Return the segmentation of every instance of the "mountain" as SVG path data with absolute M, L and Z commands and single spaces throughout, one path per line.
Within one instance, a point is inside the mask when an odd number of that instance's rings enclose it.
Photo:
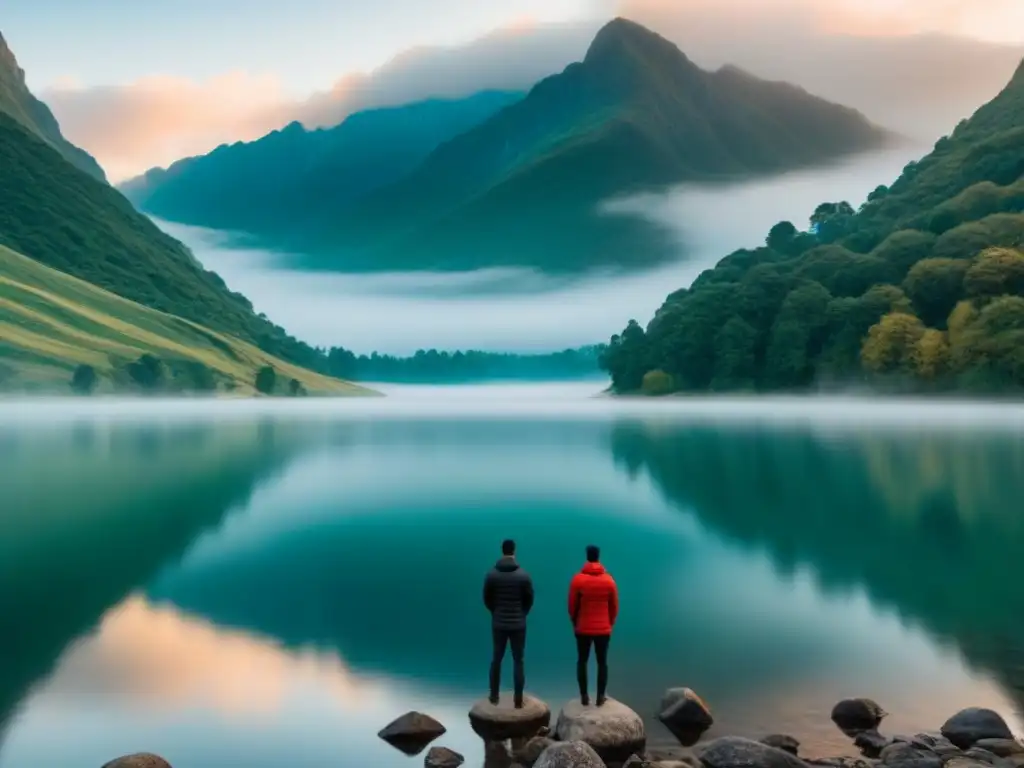
M 282 391 L 291 379 L 298 381 L 306 392 L 313 394 L 350 395 L 371 394 L 367 389 L 287 363 L 246 343 L 175 316 L 144 307 L 0 246 L 0 389 L 66 391 L 76 366 L 90 366 L 104 389 L 126 375 L 133 363 L 146 353 L 164 362 L 171 391 L 195 391 L 198 370 L 207 382 L 202 388 L 229 390 L 236 394 L 252 394 L 258 371 L 267 365 L 274 369 Z
M 1024 62 L 1002 92 L 940 140 L 929 155 L 908 165 L 891 187 L 879 186 L 856 212 L 848 202 L 825 202 L 814 211 L 809 232 L 800 232 L 791 222 L 779 222 L 768 234 L 764 246 L 732 253 L 688 287 L 671 293 L 645 330 L 633 320 L 611 343 L 602 361 L 618 392 L 790 390 L 814 387 L 881 387 L 915 391 L 1020 392 L 1024 387 L 1024 154 Z
M 20 68 L 14 55 L 0 33 L 0 110 L 17 120 L 26 128 L 55 149 L 67 160 L 81 170 L 101 181 L 106 181 L 104 172 L 92 156 L 65 140 L 56 120 L 48 107 L 31 93 L 26 85 L 24 71 Z
M 415 168 L 438 144 L 476 125 L 524 95 L 516 92 L 484 91 L 463 99 L 432 99 L 397 107 L 368 110 L 352 114 L 337 127 L 308 131 L 297 121 L 254 142 L 223 145 L 206 155 L 181 160 L 166 169 L 154 169 L 121 185 L 121 190 L 143 210 L 167 220 L 216 228 L 241 230 L 263 235 L 295 229 L 313 207 L 338 209 L 380 187 L 392 183 Z

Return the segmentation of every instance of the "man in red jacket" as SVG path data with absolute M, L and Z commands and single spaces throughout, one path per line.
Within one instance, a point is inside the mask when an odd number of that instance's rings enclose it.
M 607 665 L 607 652 L 612 630 L 618 614 L 618 593 L 616 583 L 600 563 L 600 549 L 596 546 L 591 545 L 586 548 L 586 562 L 581 571 L 573 577 L 569 588 L 568 607 L 577 640 L 577 675 L 582 705 L 589 705 L 587 670 L 591 646 L 594 646 L 598 669 L 597 682 L 597 707 L 605 703 L 608 672 Z

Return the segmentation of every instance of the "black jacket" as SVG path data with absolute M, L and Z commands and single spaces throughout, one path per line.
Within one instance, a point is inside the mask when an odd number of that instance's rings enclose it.
M 501 558 L 488 573 L 484 582 L 483 597 L 484 603 L 492 615 L 492 625 L 494 629 L 509 631 L 525 629 L 527 616 L 533 604 L 534 594 L 531 577 L 510 555 Z

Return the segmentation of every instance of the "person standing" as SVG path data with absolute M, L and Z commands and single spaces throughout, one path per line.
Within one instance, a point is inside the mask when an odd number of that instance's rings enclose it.
M 618 592 L 616 583 L 600 562 L 600 550 L 597 546 L 591 545 L 586 547 L 586 562 L 581 571 L 574 576 L 570 585 L 568 600 L 569 615 L 573 623 L 577 646 L 577 675 L 581 703 L 586 707 L 590 702 L 588 691 L 588 665 L 591 645 L 594 649 L 597 663 L 597 707 L 605 703 L 608 677 L 607 654 L 612 631 L 618 614 Z
M 526 637 L 526 618 L 533 604 L 534 592 L 531 577 L 518 563 L 515 558 L 516 546 L 514 540 L 508 539 L 502 542 L 502 556 L 488 573 L 484 581 L 483 600 L 492 617 L 493 650 L 489 680 L 489 701 L 493 704 L 498 704 L 501 678 L 501 668 L 507 645 L 511 647 L 514 677 L 514 707 L 522 708 L 525 682 L 524 657 Z

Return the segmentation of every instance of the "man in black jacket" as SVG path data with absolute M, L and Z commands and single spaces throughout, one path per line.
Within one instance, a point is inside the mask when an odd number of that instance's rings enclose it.
M 533 605 L 534 595 L 532 581 L 528 573 L 520 567 L 515 558 L 515 542 L 506 539 L 502 544 L 502 557 L 488 573 L 484 582 L 483 597 L 485 605 L 492 615 L 493 654 L 490 669 L 490 692 L 489 699 L 492 704 L 498 704 L 501 675 L 501 667 L 507 645 L 511 645 L 514 668 L 514 706 L 521 709 L 525 682 L 524 657 L 526 634 L 526 617 Z

